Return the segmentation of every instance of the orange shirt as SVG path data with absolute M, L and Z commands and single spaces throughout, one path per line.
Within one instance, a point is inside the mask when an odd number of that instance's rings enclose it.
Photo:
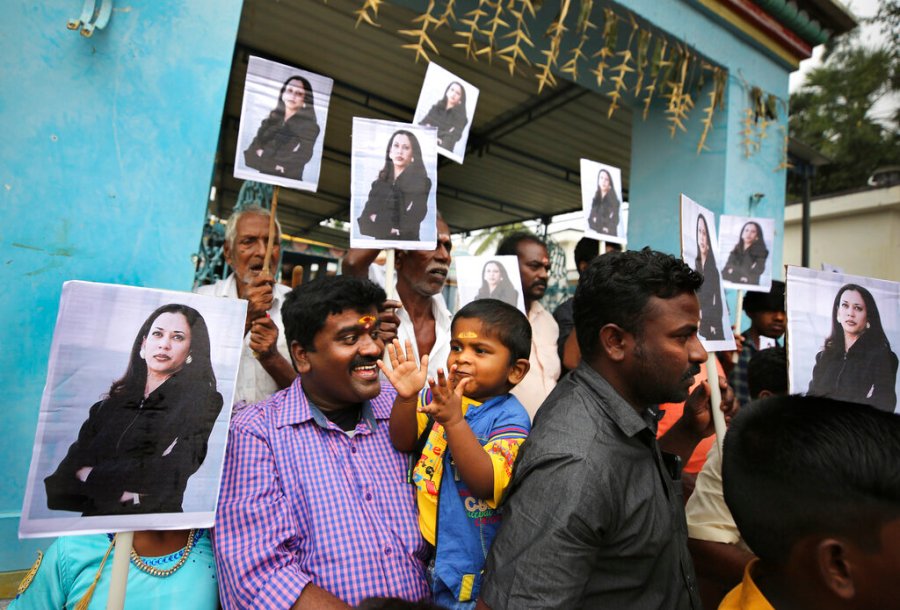
M 715 441 L 716 437 L 714 434 L 704 439 L 697 445 L 688 462 L 684 467 L 684 472 L 696 474 L 701 470 L 706 459 L 707 453 Z M 659 408 L 665 412 L 664 416 L 658 423 L 657 438 L 661 437 L 681 418 L 684 407 L 683 403 L 667 403 L 659 405 Z M 703 381 L 707 380 L 706 366 L 702 365 L 699 373 L 695 378 L 695 383 L 691 388 L 691 392 Z M 726 376 L 722 367 L 717 358 L 716 363 L 719 375 Z

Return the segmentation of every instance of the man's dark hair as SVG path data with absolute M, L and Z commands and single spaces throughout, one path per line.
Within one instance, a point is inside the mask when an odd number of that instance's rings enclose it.
M 531 350 L 532 331 L 531 326 L 526 316 L 517 308 L 499 300 L 487 298 L 472 301 L 457 312 L 453 319 L 453 325 L 459 319 L 477 319 L 481 321 L 483 330 L 490 336 L 501 342 L 510 352 L 510 365 L 520 358 L 529 359 Z
M 785 311 L 785 284 L 777 280 L 773 280 L 769 293 L 764 292 L 754 291 L 747 293 L 743 301 L 743 310 L 748 314 L 763 311 Z
M 758 351 L 751 358 L 748 364 L 747 373 L 748 386 L 751 398 L 755 400 L 764 389 L 774 394 L 779 395 L 785 395 L 788 391 L 787 382 L 787 360 L 785 348 L 778 346 Z
M 589 263 L 599 255 L 600 243 L 598 240 L 587 237 L 582 237 L 577 243 L 574 250 L 574 259 L 577 268 L 582 262 Z
M 596 258 L 581 277 L 575 295 L 573 305 L 574 319 L 579 348 L 586 359 L 592 357 L 595 351 L 600 329 L 607 324 L 613 324 L 640 337 L 647 304 L 651 296 L 666 299 L 697 290 L 703 282 L 703 277 L 680 260 L 670 255 L 645 248 L 639 251 L 608 252 Z
M 900 417 L 867 406 L 819 397 L 779 396 L 756 402 L 740 411 L 733 421 L 724 441 L 723 462 L 723 486 L 725 500 L 745 541 L 760 558 L 771 565 L 782 566 L 787 562 L 790 551 L 797 542 L 810 535 L 848 537 L 868 552 L 879 551 L 879 536 L 882 525 L 900 516 Z
M 306 350 L 314 351 L 314 337 L 324 326 L 329 315 L 337 314 L 347 309 L 360 312 L 367 312 L 373 307 L 378 307 L 386 298 L 385 290 L 368 280 L 349 276 L 328 276 L 297 286 L 286 296 L 282 311 L 282 317 L 285 328 L 285 337 L 289 346 L 295 340 Z
M 523 242 L 531 242 L 536 243 L 546 248 L 546 243 L 537 236 L 532 233 L 525 231 L 521 231 L 510 234 L 501 241 L 497 248 L 496 255 L 512 255 L 517 256 L 519 244 Z

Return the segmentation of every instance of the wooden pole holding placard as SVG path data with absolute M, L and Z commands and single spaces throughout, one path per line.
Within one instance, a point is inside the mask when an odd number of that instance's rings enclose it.
M 707 358 L 706 367 L 707 378 L 710 388 L 710 399 L 712 416 L 716 435 L 716 441 L 721 452 L 726 429 L 726 425 L 724 415 L 721 410 L 721 389 L 719 385 L 719 379 L 715 353 L 710 351 Z
M 740 333 L 740 325 L 742 314 L 744 295 L 744 291 L 739 289 L 736 296 L 736 312 L 734 326 L 734 333 Z M 740 355 L 740 351 L 735 351 L 732 360 L 735 364 L 738 362 Z
M 106 610 L 122 610 L 124 606 L 130 557 L 132 550 L 134 531 L 120 532 L 116 535 L 109 593 Z
M 280 186 L 274 186 L 270 211 L 269 231 L 267 247 L 265 255 L 265 260 L 263 270 L 264 274 L 269 274 L 271 258 L 274 247 L 274 243 L 276 236 L 276 225 L 275 223 L 277 207 L 277 200 Z M 280 239 L 280 234 L 277 238 Z
M 395 298 L 396 288 L 394 279 L 395 271 L 395 248 L 386 249 L 385 272 L 385 289 L 387 299 L 391 300 Z

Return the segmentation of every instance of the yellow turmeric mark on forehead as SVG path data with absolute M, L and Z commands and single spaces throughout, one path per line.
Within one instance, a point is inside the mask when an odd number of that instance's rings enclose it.
M 376 320 L 376 317 L 371 315 L 366 315 L 359 318 L 358 323 L 366 329 L 370 329 Z
M 478 338 L 478 334 L 473 331 L 462 331 L 457 336 L 458 339 L 473 339 Z

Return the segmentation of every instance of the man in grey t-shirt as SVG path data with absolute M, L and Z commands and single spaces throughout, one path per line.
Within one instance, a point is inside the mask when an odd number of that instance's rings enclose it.
M 575 326 L 583 362 L 557 386 L 540 409 L 531 434 L 519 454 L 501 528 L 489 554 L 479 608 L 700 608 L 693 567 L 688 553 L 678 458 L 686 460 L 699 440 L 713 432 L 708 383 L 703 383 L 688 397 L 689 389 L 707 355 L 698 338 L 699 302 L 695 293 L 703 278 L 675 257 L 647 249 L 609 254 L 594 260 L 581 280 L 574 301 Z M 660 441 L 656 441 L 657 404 L 686 400 L 684 415 Z M 730 415 L 735 400 L 724 379 L 720 378 L 725 414 Z

